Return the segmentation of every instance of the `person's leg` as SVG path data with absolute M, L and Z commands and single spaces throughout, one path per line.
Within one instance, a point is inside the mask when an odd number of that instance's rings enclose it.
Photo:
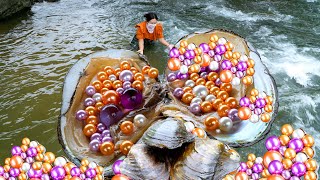
M 130 43 L 130 50 L 135 51 L 139 50 L 139 45 L 138 40 L 135 35 Z

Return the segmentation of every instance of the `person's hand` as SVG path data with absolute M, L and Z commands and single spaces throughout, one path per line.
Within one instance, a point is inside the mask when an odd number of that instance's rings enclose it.
M 170 51 L 174 46 L 173 44 L 169 44 L 168 47 Z
M 141 54 L 143 54 L 143 50 L 138 50 L 137 52 Z

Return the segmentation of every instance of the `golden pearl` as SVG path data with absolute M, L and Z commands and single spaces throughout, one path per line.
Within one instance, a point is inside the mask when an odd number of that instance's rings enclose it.
M 133 145 L 134 144 L 130 141 L 127 140 L 123 141 L 120 145 L 120 151 L 125 155 L 127 155 L 128 154 L 130 150 Z
M 23 138 L 22 143 L 23 145 L 27 145 L 27 147 L 30 143 L 30 139 L 28 138 Z
M 256 155 L 252 153 L 248 154 L 248 161 L 250 161 L 254 162 L 256 159 Z
M 145 80 L 144 75 L 142 73 L 138 72 L 135 74 L 134 75 L 134 80 L 138 80 L 142 82 Z
M 291 160 L 289 159 L 284 159 L 283 158 L 282 163 L 284 167 L 284 169 L 290 169 L 293 164 Z
M 306 167 L 308 171 L 313 171 L 317 170 L 318 164 L 317 166 L 317 162 L 313 159 L 308 159 L 305 163 Z
M 240 58 L 241 54 L 238 52 L 233 52 L 233 56 L 232 54 L 233 59 L 239 60 L 238 59 Z
M 200 138 L 204 138 L 206 135 L 205 131 L 203 129 L 199 128 L 194 128 L 192 131 L 192 133 Z
M 214 72 L 210 72 L 207 77 L 207 79 L 210 81 L 214 81 L 212 82 L 217 81 L 215 80 L 219 77 L 218 73 Z
M 213 42 L 217 42 L 219 38 L 216 34 L 212 34 L 210 37 L 210 41 Z
M 134 128 L 134 126 L 132 122 L 130 121 L 125 121 L 121 123 L 120 128 L 123 133 L 127 135 L 131 134 L 133 132 Z
M 131 66 L 129 62 L 127 61 L 123 61 L 120 63 L 120 67 L 121 71 L 126 70 L 130 70 Z
M 206 101 L 205 101 L 201 103 L 200 106 L 202 112 L 207 113 L 212 111 L 212 104 L 210 102 Z
M 115 74 L 114 73 L 114 68 L 111 67 L 111 66 L 107 66 L 103 69 L 104 71 L 104 73 L 105 71 L 107 75 Z
M 290 136 L 293 132 L 294 131 L 293 127 L 289 124 L 286 124 L 282 126 L 281 129 L 281 133 L 284 135 Z
M 205 85 L 206 81 L 206 80 L 202 78 L 198 78 L 195 83 L 197 84 L 195 85 Z
M 159 73 L 158 69 L 154 68 L 150 68 L 149 73 L 148 71 L 148 75 L 149 77 L 154 79 L 158 77 Z
M 43 163 L 42 165 L 42 169 L 44 173 L 49 173 L 50 172 L 52 168 L 51 164 L 47 163 Z
M 100 152 L 104 155 L 108 155 L 106 156 L 113 154 L 114 152 L 114 144 L 111 142 L 105 142 L 103 143 L 102 143 L 100 147 Z
M 216 97 L 224 101 L 225 100 L 229 97 L 229 95 L 226 91 L 222 91 L 221 89 L 221 91 L 217 93 Z
M 44 162 L 46 162 L 50 164 L 52 164 L 55 160 L 55 155 L 51 152 L 46 152 L 44 158 Z
M 149 71 L 151 67 L 149 66 L 144 66 L 142 69 L 142 73 L 144 74 L 148 74 Z
M 243 84 L 247 86 L 251 85 L 253 83 L 253 79 L 252 76 L 245 76 L 242 80 Z
M 191 73 L 190 75 L 190 79 L 194 81 L 195 81 L 199 78 L 199 74 L 195 73 Z
M 310 135 L 306 134 L 308 135 L 305 135 L 302 139 L 303 142 L 305 147 L 312 147 L 314 144 L 314 138 Z
M 281 135 L 279 138 L 280 142 L 282 146 L 285 146 L 289 143 L 290 139 L 287 135 Z
M 296 151 L 295 150 L 291 148 L 287 148 L 284 153 L 284 157 L 288 159 L 293 160 L 294 159 L 296 155 Z
M 302 151 L 303 152 L 306 154 L 307 154 L 308 157 L 311 158 L 314 156 L 314 150 L 310 147 L 304 147 Z
M 304 179 L 307 180 L 317 180 L 317 174 L 315 172 L 311 171 L 307 171 L 305 175 L 304 174 Z
M 195 96 L 191 93 L 187 92 L 188 93 L 184 93 L 182 97 L 182 102 L 184 102 L 184 103 L 189 105 L 194 97 Z
M 81 165 L 84 166 L 88 166 L 89 164 L 89 160 L 87 159 L 82 159 L 81 161 Z
M 204 124 L 207 130 L 211 131 L 216 129 L 220 126 L 219 125 L 218 119 L 212 116 L 210 116 L 205 119 Z
M 35 162 L 32 164 L 32 168 L 36 170 L 40 170 L 42 167 L 42 163 L 40 162 Z
M 24 173 L 20 173 L 18 177 L 18 180 L 26 180 L 27 178 L 26 174 Z M 1 180 L 1 177 L 0 179 Z
M 217 96 L 217 95 L 220 91 L 220 89 L 219 88 L 215 86 L 216 87 L 212 87 L 209 91 L 209 93 L 214 95 Z

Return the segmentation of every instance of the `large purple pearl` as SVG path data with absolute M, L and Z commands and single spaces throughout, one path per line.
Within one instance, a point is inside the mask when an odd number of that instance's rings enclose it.
M 123 113 L 120 109 L 120 108 L 113 104 L 108 104 L 101 109 L 100 114 L 100 119 L 101 123 L 103 123 L 106 127 L 110 127 L 111 125 L 116 123 L 123 117 Z
M 100 123 L 97 125 L 97 128 L 99 132 L 103 132 L 106 128 L 106 126 L 104 124 Z
M 187 79 L 189 77 L 188 73 L 184 74 L 183 74 L 180 72 L 177 73 L 177 78 L 183 80 L 183 79 Z
M 252 168 L 253 172 L 257 173 L 261 173 L 262 172 L 264 168 L 262 164 L 254 164 Z
M 94 87 L 92 86 L 87 86 L 85 91 L 87 95 L 91 97 L 92 96 L 96 93 L 96 91 Z
M 0 167 L 0 175 L 1 177 L 4 173 L 4 169 L 1 165 Z
M 288 170 L 283 170 L 281 174 L 284 179 L 290 179 L 291 175 L 290 171 Z
M 288 145 L 290 146 L 288 147 L 294 149 L 297 153 L 302 151 L 304 147 L 303 142 L 302 143 L 301 139 L 297 138 L 294 138 L 290 140 Z
M 264 108 L 266 104 L 266 103 L 265 99 L 262 98 L 258 98 L 255 103 L 255 106 L 259 108 Z
M 169 73 L 167 76 L 167 80 L 170 82 L 174 81 L 175 79 L 176 81 L 176 75 L 173 73 Z
M 225 53 L 226 51 L 226 47 L 223 45 L 217 45 L 215 48 L 215 53 L 219 55 L 221 55 Z
M 35 147 L 29 147 L 26 152 L 28 153 L 26 154 L 30 157 L 35 157 L 37 155 L 37 151 Z
M 208 44 L 206 43 L 201 43 L 199 46 L 199 48 L 203 51 L 201 52 L 208 53 L 210 49 L 210 48 Z
M 244 61 L 240 61 L 237 65 L 237 69 L 240 71 L 246 71 L 248 67 L 247 63 Z
M 306 173 L 307 169 L 306 171 L 306 167 L 303 163 L 299 162 L 297 162 L 293 164 L 291 170 L 292 172 L 291 173 L 295 176 L 301 177 L 302 176 Z
M 76 115 L 76 119 L 80 121 L 85 120 L 87 119 L 88 115 L 88 113 L 84 110 L 81 110 L 77 111 Z
M 241 162 L 238 170 L 241 172 L 246 172 L 246 171 L 248 168 L 247 164 L 245 162 Z
M 50 174 L 52 179 L 57 180 L 63 180 L 66 175 L 66 173 L 64 169 L 65 168 L 59 167 L 61 166 L 57 166 L 53 168 L 52 169 Z
M 267 138 L 265 144 L 266 148 L 268 151 L 273 150 L 279 150 L 279 149 L 281 145 L 279 138 L 276 136 L 271 136 Z
M 128 81 L 132 82 L 133 80 L 133 73 L 129 70 L 124 70 L 120 72 L 119 76 L 119 80 L 123 82 Z
M 173 91 L 173 95 L 177 98 L 181 99 L 184 93 L 183 89 L 181 88 L 177 88 Z
M 91 168 L 87 169 L 85 173 L 86 175 L 86 177 L 91 178 L 91 179 L 95 177 L 96 176 L 96 172 L 95 169 Z
M 188 108 L 190 111 L 191 112 L 194 114 L 197 114 L 201 112 L 201 108 L 199 104 L 197 103 L 191 103 L 189 107 Z
M 232 67 L 232 63 L 228 60 L 223 60 L 221 64 L 221 68 L 224 70 L 230 70 Z
M 120 166 L 123 161 L 124 160 L 118 160 L 116 161 L 115 161 L 112 167 L 114 174 L 121 174 L 120 170 Z
M 89 143 L 89 147 L 91 151 L 96 152 L 99 150 L 101 142 L 98 140 L 95 139 L 93 140 Z
M 238 71 L 237 70 L 236 75 L 238 78 L 242 78 L 244 75 L 245 74 L 241 71 Z
M 240 118 L 238 116 L 238 110 L 236 109 L 230 109 L 228 113 L 228 117 L 233 121 L 233 124 L 240 122 L 241 122 Z
M 210 50 L 209 49 L 208 54 L 211 58 L 214 57 L 215 53 L 214 50 Z
M 18 177 L 20 173 L 20 170 L 16 168 L 10 168 L 9 172 L 12 177 Z
M 71 176 L 78 176 L 76 177 L 80 176 L 81 172 L 80 168 L 76 167 L 73 167 L 70 172 Z
M 13 146 L 11 150 L 12 156 L 19 155 L 22 153 L 22 149 L 18 146 Z
M 283 170 L 283 164 L 278 160 L 273 160 L 273 162 L 272 160 L 268 166 L 268 170 L 270 173 L 271 174 L 281 174 Z
M 35 170 L 32 168 L 28 171 L 27 175 L 28 173 L 29 178 L 40 178 L 42 174 L 42 170 Z
M 192 62 L 190 59 L 185 59 L 183 62 L 184 65 L 189 66 L 193 63 Z
M 142 103 L 143 102 L 142 93 L 137 90 L 133 88 L 128 88 L 130 89 L 126 89 L 120 97 L 122 106 L 126 109 L 130 109 L 131 110 L 139 107 Z
M 185 58 L 188 59 L 193 59 L 195 56 L 195 52 L 192 50 L 187 50 L 184 54 Z
M 239 101 L 239 105 L 242 107 L 248 107 L 250 104 L 250 99 L 246 97 L 242 97 Z
M 84 104 L 86 107 L 90 106 L 94 106 L 96 102 L 95 101 L 93 98 L 86 98 L 84 102 Z
M 175 48 L 172 48 L 169 52 L 170 59 L 171 58 L 178 58 L 180 54 L 178 49 L 174 47 Z

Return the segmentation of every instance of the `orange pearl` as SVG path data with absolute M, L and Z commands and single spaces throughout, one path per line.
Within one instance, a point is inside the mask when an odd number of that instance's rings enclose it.
M 212 50 L 215 49 L 216 45 L 215 42 L 211 42 L 208 44 L 210 49 Z
M 40 162 L 35 162 L 32 164 L 32 168 L 36 170 L 40 170 L 42 167 L 42 163 Z
M 23 160 L 20 156 L 17 155 L 13 156 L 10 160 L 10 166 L 14 168 L 21 168 L 24 161 Z
M 91 124 L 88 124 L 83 128 L 83 132 L 85 136 L 89 137 L 97 131 L 97 127 L 95 125 Z
M 198 78 L 195 83 L 197 84 L 195 85 L 205 85 L 206 81 L 206 80 L 202 78 Z
M 70 162 L 68 162 L 64 167 L 65 170 L 68 175 L 70 175 L 70 172 L 73 167 L 76 167 L 76 165 Z
M 192 93 L 192 88 L 190 87 L 184 87 L 183 90 L 184 93 L 188 93 L 186 92 Z
M 220 117 L 224 117 L 228 116 L 228 113 L 230 109 L 227 105 L 220 105 L 218 108 L 217 112 Z
M 207 79 L 210 81 L 214 81 L 212 82 L 216 81 L 216 79 L 220 76 L 215 72 L 210 72 L 207 77 Z
M 100 71 L 99 73 L 98 71 L 97 78 L 98 80 L 102 82 L 105 80 L 107 80 L 108 76 L 106 72 L 102 71 Z
M 218 98 L 219 99 L 215 99 L 212 103 L 213 110 L 216 110 L 214 111 L 218 110 L 219 106 L 223 104 L 224 102 L 224 101 Z
M 226 83 L 230 83 L 232 81 L 233 77 L 233 73 L 229 70 L 222 70 L 220 73 L 219 77 L 221 81 L 221 82 Z
M 131 67 L 130 70 L 134 75 L 139 72 L 137 68 L 133 67 Z
M 219 38 L 216 34 L 212 34 L 210 37 L 210 41 L 213 42 L 217 42 Z
M 114 152 L 114 144 L 111 142 L 105 142 L 103 143 L 102 143 L 100 147 L 100 152 L 104 155 L 108 155 L 106 156 L 113 154 Z
M 106 89 L 111 90 L 113 89 L 113 85 L 112 81 L 108 80 L 104 80 L 102 83 L 104 88 L 108 88 Z
M 181 47 L 180 46 L 179 51 L 180 54 L 184 54 L 186 51 L 187 50 L 183 47 Z
M 185 40 L 181 40 L 180 42 L 180 46 L 186 48 L 188 46 L 188 42 Z
M 314 142 L 314 138 L 310 135 L 306 134 L 308 135 L 305 135 L 302 139 L 303 142 L 305 147 L 312 147 L 313 146 L 315 141 Z
M 217 93 L 216 97 L 219 99 L 223 100 L 223 101 L 227 99 L 229 96 L 229 95 L 226 91 L 222 91 L 221 89 L 221 91 Z
M 111 180 L 129 180 L 131 179 L 126 176 L 121 174 L 116 174 L 118 175 L 113 176 Z
M 280 175 L 278 175 L 274 174 L 267 177 L 269 178 L 266 180 L 286 180 Z
M 248 161 L 252 161 L 252 162 L 256 160 L 256 155 L 251 153 L 249 154 L 248 155 Z
M 95 105 L 95 107 L 99 112 L 101 110 L 104 105 L 105 104 L 101 102 L 97 102 Z
M 254 60 L 249 58 L 247 62 L 247 64 L 249 68 L 253 68 L 255 64 Z
M 175 58 L 170 58 L 168 61 L 168 66 L 169 70 L 174 71 L 176 71 L 180 69 L 181 64 L 179 59 Z
M 287 135 L 281 135 L 279 138 L 280 142 L 282 146 L 285 146 L 289 143 L 290 139 Z
M 307 154 L 308 157 L 311 158 L 314 156 L 314 150 L 310 147 L 304 147 L 302 151 L 303 152 L 306 154 Z
M 222 83 L 220 86 L 220 90 L 225 91 L 229 93 L 232 91 L 232 85 L 229 83 Z
M 238 60 L 234 59 L 233 60 L 232 58 L 231 63 L 233 66 L 237 66 L 238 64 Z
M 215 83 L 211 81 L 207 81 L 205 84 L 206 87 L 208 87 L 206 88 L 210 90 L 211 88 L 215 87 Z
M 203 54 L 203 57 L 201 65 L 203 67 L 205 67 L 209 66 L 210 62 L 211 62 L 210 57 L 208 54 Z
M 308 171 L 313 171 L 317 170 L 318 164 L 317 166 L 317 162 L 313 159 L 308 159 L 305 163 L 306 167 Z
M 249 179 L 248 175 L 244 172 L 238 172 L 235 176 L 235 180 L 249 180 Z
M 190 79 L 194 81 L 195 81 L 199 78 L 199 74 L 195 73 L 191 73 L 193 74 L 190 74 Z
M 104 104 L 119 104 L 120 100 L 120 96 L 119 95 L 116 91 L 112 90 L 107 91 L 102 97 L 102 100 Z
M 111 67 L 111 66 L 107 66 L 103 69 L 104 71 L 104 73 L 105 71 L 107 75 L 110 75 L 115 73 L 114 68 Z
M 199 56 L 200 55 L 202 54 L 202 49 L 198 47 L 194 49 L 195 54 Z
M 130 141 L 127 140 L 123 141 L 120 145 L 120 150 L 123 154 L 127 155 L 128 154 L 130 150 L 133 145 L 134 144 Z
M 271 96 L 267 96 L 265 99 L 266 103 L 271 105 L 273 102 L 273 98 Z
M 118 79 L 120 73 L 121 73 L 122 70 L 120 68 L 116 68 L 114 72 L 114 73 Z
M 97 166 L 95 169 L 98 175 L 99 174 L 103 174 L 104 170 L 104 168 L 100 166 Z
M 192 134 L 193 134 L 200 138 L 204 138 L 206 135 L 205 131 L 203 129 L 199 128 L 195 128 L 192 130 Z
M 9 172 L 9 171 L 11 167 L 8 165 L 4 165 L 3 167 L 5 172 Z
M 213 87 L 209 90 L 210 94 L 212 94 L 216 96 L 217 96 L 217 95 L 220 91 L 221 90 L 217 87 Z
M 114 81 L 112 87 L 113 85 L 113 89 L 117 89 L 122 87 L 122 82 L 120 80 L 116 80 Z
M 28 146 L 26 145 L 21 145 L 21 148 L 23 152 L 26 152 L 28 148 Z
M 205 101 L 201 103 L 200 107 L 202 111 L 202 112 L 207 113 L 212 111 L 212 104 L 210 102 L 206 101 Z
M 47 163 L 43 163 L 42 165 L 42 169 L 44 173 L 49 173 L 50 172 L 52 168 L 51 164 Z
M 248 120 L 251 116 L 252 112 L 251 111 L 248 107 L 240 107 L 238 110 L 238 117 L 242 120 Z
M 253 83 L 253 79 L 252 76 L 245 76 L 242 80 L 243 84 L 247 86 L 251 85 Z
M 29 145 L 30 143 L 30 139 L 28 138 L 23 138 L 22 143 L 24 145 Z
M 88 169 L 87 168 L 86 166 L 80 166 L 80 170 L 82 173 L 86 173 L 84 172 Z
M 227 42 L 225 45 L 227 50 L 230 51 L 232 51 L 234 48 L 234 46 L 231 42 Z
M 18 177 L 18 180 L 26 180 L 27 178 L 26 174 L 24 173 L 20 173 Z M 0 180 L 2 180 L 1 177 Z
M 225 102 L 227 105 L 227 107 L 228 105 L 230 109 L 232 109 L 238 107 L 238 100 L 237 102 L 236 98 L 232 97 L 228 97 L 225 101 Z
M 195 63 L 200 64 L 202 63 L 202 57 L 200 56 L 195 56 L 194 61 Z
M 253 88 L 250 92 L 250 95 L 253 96 L 258 96 L 259 95 L 259 91 L 257 89 Z
M 36 148 L 38 153 L 43 153 L 45 151 L 45 147 L 44 146 L 40 144 L 40 146 L 39 144 Z
M 307 171 L 305 175 L 304 174 L 304 179 L 307 180 L 317 180 L 317 174 L 315 172 L 311 171 Z
M 254 68 L 249 68 L 246 70 L 246 74 L 249 76 L 253 76 L 255 72 Z
M 234 52 L 232 56 L 234 60 L 235 58 L 237 61 L 240 57 L 242 55 L 238 52 Z
M 10 165 L 11 158 L 6 158 L 5 161 L 5 165 Z
M 92 106 L 88 106 L 85 110 L 88 114 L 89 115 L 96 115 L 97 109 L 96 108 Z
M 98 117 L 91 115 L 93 116 L 89 116 L 86 120 L 86 123 L 89 124 L 95 125 L 96 126 L 99 122 L 97 118 Z
M 267 104 L 264 108 L 265 111 L 271 113 L 273 111 L 273 107 L 272 106 Z
M 120 128 L 123 133 L 127 135 L 131 134 L 133 132 L 134 128 L 134 126 L 132 122 L 130 121 L 125 121 L 121 123 Z
M 71 180 L 72 176 L 70 175 L 66 175 L 63 180 Z
M 129 62 L 127 61 L 123 61 L 120 63 L 120 67 L 121 71 L 126 70 L 130 70 L 131 66 Z
M 249 98 L 251 103 L 255 103 L 256 99 L 256 97 L 254 96 L 250 96 Z
M 142 82 L 145 80 L 144 75 L 142 73 L 138 72 L 135 74 L 134 75 L 134 80 L 138 80 Z
M 98 80 L 96 80 L 92 82 L 92 86 L 94 86 L 96 90 L 100 91 L 103 87 L 103 84 Z
M 194 64 L 190 66 L 189 66 L 188 70 L 189 74 L 193 73 L 197 73 L 200 72 L 200 65 L 198 64 Z
M 270 174 L 268 170 L 269 169 L 264 169 L 261 174 L 263 178 L 264 176 L 265 178 L 269 176 L 270 176 Z M 261 180 L 261 179 L 260 178 L 260 180 Z
M 151 67 L 147 65 L 143 67 L 142 70 L 142 74 L 148 74 L 149 71 Z
M 206 129 L 211 131 L 216 129 L 220 126 L 219 125 L 218 119 L 212 116 L 210 116 L 206 118 L 204 122 L 204 124 L 206 128 Z
M 269 113 L 262 113 L 260 117 L 262 122 L 269 122 L 271 118 Z
M 184 102 L 184 103 L 189 105 L 194 97 L 195 96 L 191 93 L 184 93 L 182 97 L 182 102 Z
M 158 77 L 159 73 L 158 69 L 154 68 L 151 68 L 148 73 L 148 75 L 149 77 L 154 79 Z
M 103 180 L 103 176 L 101 175 L 97 175 L 92 179 L 95 180 Z
M 51 152 L 46 152 L 44 158 L 44 162 L 51 164 L 55 161 L 55 155 Z
M 281 133 L 284 135 L 290 136 L 293 132 L 294 131 L 293 127 L 289 124 L 284 124 L 281 128 Z
M 35 159 L 38 161 L 42 162 L 44 158 L 44 155 L 39 153 L 39 154 L 36 155 Z
M 263 159 L 263 163 L 266 168 L 267 168 L 270 162 L 274 160 L 279 160 L 281 163 L 282 159 L 282 155 L 278 152 L 273 150 L 269 151 L 268 151 L 264 154 Z
M 90 162 L 89 161 L 88 159 L 82 159 L 81 161 L 81 165 L 86 167 L 87 166 L 88 166 Z
M 254 165 L 253 161 L 247 161 L 247 163 L 246 163 L 248 167 L 248 168 L 252 168 L 253 164 Z
M 140 91 L 141 93 L 143 90 L 144 86 L 142 82 L 138 80 L 137 80 L 132 83 L 132 87 Z
M 293 163 L 290 159 L 284 159 L 283 158 L 282 163 L 284 167 L 284 169 L 290 169 L 292 167 Z

